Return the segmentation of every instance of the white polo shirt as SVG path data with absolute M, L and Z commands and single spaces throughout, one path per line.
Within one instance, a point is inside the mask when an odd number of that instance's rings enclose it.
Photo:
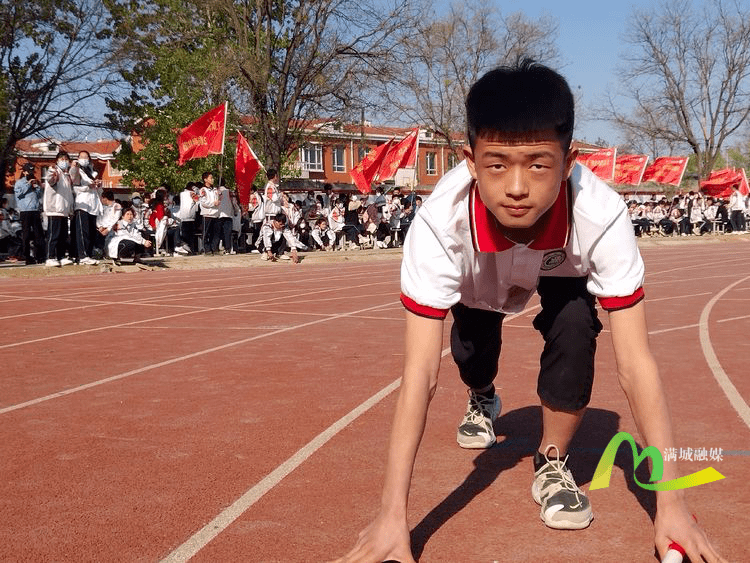
M 495 218 L 485 207 L 464 161 L 443 177 L 412 223 L 404 244 L 404 256 L 401 268 L 401 299 L 406 308 L 419 315 L 444 319 L 449 309 L 458 302 L 470 307 L 507 313 L 521 312 L 534 293 L 540 276 L 588 277 L 587 288 L 607 311 L 629 307 L 643 299 L 644 267 L 624 200 L 583 165 L 576 164 L 568 181 L 563 182 L 558 199 L 542 219 L 546 224 L 541 234 L 529 244 L 517 244 L 504 237 Z

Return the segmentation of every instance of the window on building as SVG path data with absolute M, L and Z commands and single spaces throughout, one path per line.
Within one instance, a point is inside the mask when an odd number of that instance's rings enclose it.
M 345 172 L 344 147 L 342 146 L 336 146 L 332 148 L 332 172 Z
M 358 162 L 361 162 L 364 158 L 368 152 L 366 148 L 362 146 L 358 146 Z
M 305 146 L 300 149 L 300 157 L 301 165 L 303 170 L 323 172 L 323 164 L 322 145 L 315 144 Z
M 436 158 L 436 152 L 426 152 L 426 175 L 437 175 Z
M 451 169 L 456 167 L 459 163 L 460 162 L 458 157 L 453 153 L 449 153 L 448 156 L 448 169 Z

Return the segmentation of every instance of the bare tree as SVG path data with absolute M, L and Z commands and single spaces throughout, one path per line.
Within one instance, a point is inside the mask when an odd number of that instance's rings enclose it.
M 465 116 L 464 101 L 470 87 L 483 73 L 495 66 L 517 62 L 527 57 L 546 63 L 556 63 L 559 57 L 556 45 L 557 25 L 553 18 L 546 17 L 533 21 L 519 12 L 504 17 L 491 6 L 471 4 L 454 4 L 445 16 L 436 20 L 425 18 L 413 36 L 405 38 L 402 50 L 396 52 L 402 56 L 401 64 L 392 66 L 393 71 L 379 92 L 379 98 L 385 102 L 381 108 L 393 119 L 426 125 L 446 141 L 450 149 L 457 155 L 460 148 L 454 135 L 465 130 Z
M 238 69 L 237 86 L 246 96 L 247 109 L 254 119 L 254 137 L 273 166 L 278 167 L 302 143 L 302 132 L 320 117 L 343 118 L 367 103 L 364 94 L 368 81 L 381 79 L 393 58 L 392 54 L 403 36 L 415 25 L 422 8 L 419 0 L 297 0 L 293 2 L 260 0 L 216 0 L 216 6 L 226 14 L 232 34 L 236 39 L 234 64 Z
M 634 100 L 635 108 L 631 113 L 620 111 L 617 96 L 610 96 L 603 113 L 632 139 L 639 136 L 660 147 L 686 146 L 695 154 L 699 175 L 707 177 L 726 140 L 741 127 L 750 113 L 750 10 L 736 0 L 712 0 L 697 11 L 689 0 L 670 0 L 659 8 L 635 12 L 631 22 L 629 39 L 632 49 L 625 60 L 627 66 L 622 72 L 623 96 Z
M 110 82 L 111 74 L 108 70 L 108 36 L 107 13 L 100 2 L 91 1 L 75 2 L 68 0 L 6 0 L 0 6 L 3 35 L 0 39 L 0 99 L 6 107 L 0 114 L 0 178 L 4 178 L 14 160 L 14 149 L 18 140 L 35 135 L 48 134 L 56 128 L 67 126 L 87 127 L 100 125 L 99 121 L 88 113 L 89 102 L 101 95 Z

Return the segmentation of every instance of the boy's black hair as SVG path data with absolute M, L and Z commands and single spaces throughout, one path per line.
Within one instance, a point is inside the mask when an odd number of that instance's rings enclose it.
M 276 177 L 278 173 L 276 169 L 272 168 L 269 168 L 266 173 L 268 180 L 270 180 Z
M 516 65 L 499 67 L 488 72 L 472 85 L 466 99 L 466 107 L 469 145 L 474 148 L 478 137 L 491 139 L 507 135 L 513 136 L 531 132 L 554 131 L 564 151 L 567 152 L 571 145 L 574 126 L 574 98 L 566 80 L 557 72 L 530 59 L 525 59 Z
M 275 215 L 273 220 L 279 222 L 282 226 L 286 226 L 287 222 L 287 217 L 285 213 L 281 212 L 279 212 L 279 213 Z
M 202 175 L 202 180 L 204 181 L 209 177 L 207 176 L 211 176 L 214 174 L 210 171 L 204 171 Z
M 103 197 L 109 201 L 114 201 L 114 192 L 111 190 L 104 190 L 102 193 L 102 197 Z

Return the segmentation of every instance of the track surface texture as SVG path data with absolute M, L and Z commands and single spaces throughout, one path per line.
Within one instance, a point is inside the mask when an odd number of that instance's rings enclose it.
M 75 270 L 24 276 L 17 270 L 0 278 L 0 348 L 4 353 L 0 395 L 0 561 L 103 562 L 202 561 L 299 562 L 326 561 L 347 552 L 377 510 L 389 430 L 403 362 L 404 311 L 399 303 L 399 256 L 395 253 L 268 265 L 248 256 L 194 270 L 161 263 L 151 271 Z M 466 394 L 447 350 L 414 473 L 409 511 L 414 555 L 424 562 L 587 561 L 653 562 L 653 496 L 633 482 L 633 459 L 622 447 L 608 488 L 590 492 L 595 518 L 588 530 L 570 532 L 546 529 L 531 498 L 532 454 L 540 437 L 540 410 L 535 390 L 542 339 L 530 324 L 538 309 L 537 297 L 523 314 L 506 319 L 497 385 L 505 406 L 496 426 L 498 445 L 486 451 L 460 450 L 454 435 L 466 403 Z M 727 478 L 687 490 L 688 501 L 720 552 L 731 561 L 750 561 L 746 538 L 750 494 L 744 472 L 750 470 L 750 378 L 750 240 L 735 236 L 731 242 L 644 244 L 646 305 L 651 341 L 669 397 L 678 447 L 721 451 L 721 459 L 680 462 L 684 476 L 711 465 Z M 586 491 L 602 451 L 617 430 L 638 434 L 616 376 L 606 314 L 599 312 L 605 328 L 599 338 L 593 400 L 571 448 L 572 471 Z M 446 322 L 444 348 L 448 349 L 450 322 Z

